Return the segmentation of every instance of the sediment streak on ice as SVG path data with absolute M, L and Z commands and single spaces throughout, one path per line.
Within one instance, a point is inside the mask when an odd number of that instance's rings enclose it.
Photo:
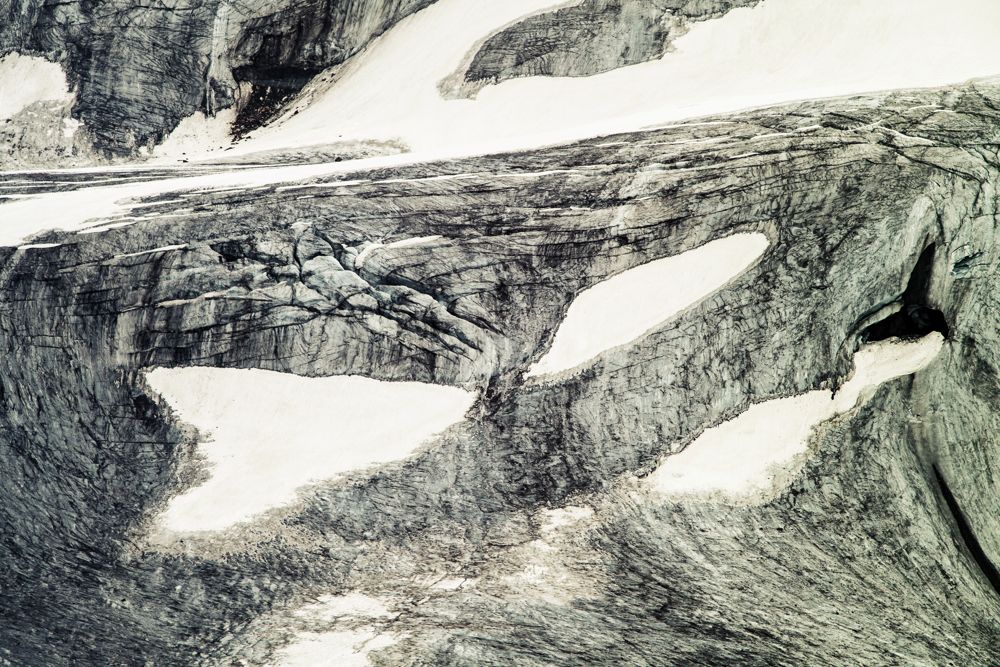
M 167 401 L 181 420 L 197 428 L 205 438 L 200 448 L 211 465 L 210 480 L 172 499 L 161 521 L 164 528 L 179 532 L 221 530 L 272 508 L 294 501 L 297 489 L 311 482 L 332 478 L 342 473 L 404 458 L 426 440 L 462 419 L 475 397 L 459 388 L 412 382 L 388 382 L 355 376 L 312 378 L 256 369 L 186 368 L 156 368 L 145 375 L 150 387 Z
M 580 293 L 572 303 L 557 331 L 551 349 L 527 371 L 527 377 L 549 374 L 573 368 L 595 358 L 603 352 L 634 340 L 679 312 L 714 292 L 739 275 L 762 256 L 769 244 L 767 237 L 761 233 L 748 233 L 729 236 L 675 256 L 656 260 L 618 274 Z
M 734 419 L 707 430 L 682 451 L 669 456 L 646 480 L 655 491 L 672 496 L 691 496 L 738 502 L 761 502 L 772 498 L 783 489 L 804 463 L 810 435 L 817 425 L 849 410 L 868 399 L 878 385 L 895 378 L 911 374 L 927 366 L 937 355 L 943 344 L 944 338 L 936 331 L 918 340 L 902 342 L 892 339 L 865 346 L 854 357 L 855 369 L 851 379 L 832 397 L 829 391 L 819 390 L 754 405 Z

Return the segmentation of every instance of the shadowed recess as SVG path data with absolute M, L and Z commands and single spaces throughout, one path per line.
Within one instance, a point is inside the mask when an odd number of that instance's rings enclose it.
M 967 519 L 937 466 L 933 466 L 935 478 L 950 512 L 954 519 L 961 539 L 978 568 L 989 582 L 995 592 L 1000 596 L 1000 574 L 994 564 L 985 553 Z
M 862 334 L 863 339 L 870 342 L 883 340 L 893 337 L 908 339 L 921 337 L 934 331 L 939 332 L 947 338 L 950 330 L 944 314 L 939 310 L 928 305 L 929 292 L 931 284 L 936 244 L 931 244 L 924 249 L 917 261 L 902 297 L 902 307 L 896 313 L 868 327 Z

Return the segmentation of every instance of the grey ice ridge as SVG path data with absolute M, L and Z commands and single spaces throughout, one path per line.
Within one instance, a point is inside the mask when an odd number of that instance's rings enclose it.
M 1000 665 L 1000 317 L 1000 210 L 1000 5 L 990 0 L 744 0 L 377 0 L 0 1 L 0 666 L 649 666 Z

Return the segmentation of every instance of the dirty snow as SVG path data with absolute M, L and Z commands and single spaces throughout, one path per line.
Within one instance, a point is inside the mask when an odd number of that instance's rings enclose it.
M 207 116 L 200 110 L 183 120 L 153 152 L 154 156 L 165 158 L 184 159 L 188 156 L 225 148 L 232 143 L 230 129 L 236 117 L 235 109 L 225 109 L 212 116 Z
M 439 235 L 434 235 L 430 236 L 416 237 L 403 239 L 385 244 L 377 242 L 371 243 L 364 247 L 354 260 L 354 266 L 355 270 L 360 270 L 363 266 L 367 258 L 375 252 L 382 249 L 406 247 L 422 245 L 434 242 L 443 238 Z
M 348 630 L 318 633 L 306 632 L 299 634 L 293 643 L 281 651 L 277 661 L 273 663 L 274 667 L 366 667 L 371 664 L 367 654 L 391 645 L 397 641 L 392 635 L 385 633 L 380 634 L 370 627 L 354 630 Z
M 294 612 L 295 616 L 315 621 L 332 622 L 345 617 L 353 617 L 378 618 L 390 614 L 386 606 L 380 599 L 368 595 L 354 592 L 342 595 L 328 595 L 322 596 L 315 602 L 303 606 Z
M 542 520 L 541 531 L 543 535 L 574 527 L 580 523 L 592 518 L 594 514 L 592 507 L 578 506 L 567 506 L 562 508 L 548 509 L 540 511 L 540 517 Z

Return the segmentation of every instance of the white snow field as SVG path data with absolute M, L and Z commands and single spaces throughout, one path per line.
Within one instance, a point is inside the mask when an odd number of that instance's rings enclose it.
M 653 261 L 623 272 L 599 283 L 582 292 L 574 299 L 556 333 L 552 346 L 546 354 L 528 369 L 526 377 L 547 375 L 573 368 L 592 360 L 605 351 L 632 341 L 679 312 L 713 293 L 741 274 L 762 256 L 770 243 L 763 233 L 742 233 L 716 240 L 678 255 Z
M 44 101 L 67 101 L 72 98 L 65 74 L 60 65 L 38 57 L 22 55 L 15 52 L 0 58 L 0 120 L 11 118 L 19 112 L 34 103 Z
M 751 503 L 768 501 L 787 487 L 805 462 L 810 435 L 817 425 L 851 409 L 867 400 L 879 385 L 894 378 L 911 374 L 925 367 L 936 357 L 944 342 L 940 333 L 931 333 L 918 340 L 904 342 L 894 339 L 866 345 L 854 355 L 854 374 L 833 397 L 829 391 L 819 390 L 753 405 L 737 417 L 705 431 L 682 451 L 668 456 L 645 481 L 654 491 L 671 496 L 696 497 L 726 502 Z
M 195 427 L 205 439 L 199 447 L 210 463 L 210 480 L 172 499 L 161 520 L 164 528 L 177 532 L 220 530 L 295 500 L 297 490 L 308 483 L 333 478 L 340 474 L 404 458 L 432 436 L 461 420 L 475 399 L 473 394 L 462 389 L 414 382 L 387 382 L 356 376 L 311 378 L 259 369 L 224 369 L 203 367 L 156 368 L 146 373 L 147 384 L 171 406 L 181 420 Z
M 441 0 L 397 24 L 342 68 L 328 71 L 329 83 L 316 83 L 287 114 L 234 148 L 236 154 L 350 140 L 398 140 L 428 158 L 530 148 L 710 114 L 784 102 L 900 88 L 933 86 L 1000 74 L 1000 3 L 995 0 L 951 0 L 945 13 L 939 0 L 766 0 L 752 8 L 735 9 L 718 19 L 695 23 L 662 59 L 587 77 L 535 77 L 515 79 L 483 88 L 474 99 L 445 100 L 438 89 L 442 81 L 461 69 L 478 43 L 516 19 L 559 4 L 552 0 Z

